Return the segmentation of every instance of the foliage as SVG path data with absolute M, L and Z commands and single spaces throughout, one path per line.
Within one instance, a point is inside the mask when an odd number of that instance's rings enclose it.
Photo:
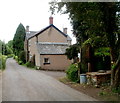
M 102 70 L 110 70 L 111 66 L 110 52 L 110 48 L 108 47 L 100 47 L 102 48 L 95 49 L 94 58 L 95 63 L 94 64 L 94 69 L 95 71 Z
M 26 32 L 25 34 L 25 29 L 23 25 L 20 23 L 17 29 L 13 39 L 13 50 L 15 55 L 19 56 L 19 53 L 24 50 L 24 42 L 25 36 Z
M 23 63 L 23 62 L 19 60 L 18 63 L 20 65 L 24 64 Z
M 7 45 L 6 43 L 5 45 L 5 42 L 0 40 L 0 53 L 4 55 L 7 55 L 12 53 L 12 51 Z
M 18 61 L 18 56 L 13 55 L 15 56 L 13 57 L 18 63 L 19 59 Z
M 14 54 L 10 54 L 6 56 L 8 57 L 6 58 L 10 58 L 14 57 Z
M 114 62 L 116 66 L 114 66 L 114 68 L 112 72 L 112 78 L 111 82 L 114 87 L 118 87 L 120 84 L 120 46 L 120 2 L 86 2 L 88 3 L 83 2 L 77 3 L 79 2 L 61 2 L 57 3 L 51 2 L 51 10 L 53 14 L 54 10 L 58 9 L 58 11 L 62 11 L 63 10 L 63 13 L 68 13 L 71 20 L 71 22 L 73 26 L 73 33 L 76 35 L 77 39 L 79 45 L 82 46 L 83 43 L 90 38 L 91 38 L 93 42 L 94 39 L 93 38 L 97 36 L 104 37 L 103 40 L 103 41 L 107 40 L 108 45 L 110 48 L 110 52 L 112 61 Z M 101 43 L 101 40 L 99 43 L 100 38 L 99 40 L 95 40 L 96 48 L 97 46 L 100 47 L 97 44 Z M 61 9 L 65 7 L 66 7 L 66 9 Z
M 72 45 L 68 48 L 66 50 L 65 56 L 66 54 L 69 60 L 70 59 L 71 61 L 71 59 L 75 59 L 75 57 L 78 57 L 79 49 L 77 45 L 75 44 L 73 45 Z
M 112 88 L 112 92 L 120 94 L 120 86 L 116 88 Z
M 103 91 L 102 90 L 99 94 L 99 96 L 103 96 L 108 94 L 107 93 Z
M 28 67 L 33 68 L 36 66 L 31 62 L 29 60 L 25 65 Z
M 103 27 L 103 22 L 101 22 L 101 17 L 102 13 L 99 7 L 100 7 L 100 3 L 94 2 L 86 2 L 88 3 L 82 2 L 60 2 L 56 3 L 52 2 L 50 8 L 53 13 L 57 7 L 58 11 L 63 11 L 63 13 L 68 13 L 71 20 L 71 23 L 73 27 L 73 33 L 77 38 L 77 40 L 78 44 L 83 45 L 81 44 L 89 38 L 96 36 L 100 36 L 102 37 L 104 35 L 102 25 Z M 61 9 L 64 7 L 66 7 L 66 9 Z
M 6 44 L 9 49 L 11 52 L 12 54 L 13 52 L 13 40 L 9 40 L 11 41 L 7 41 L 9 42 Z
M 108 47 L 102 47 L 95 50 L 95 56 L 110 56 L 110 48 Z
M 71 64 L 67 70 L 66 71 L 66 72 L 68 79 L 73 80 L 71 81 L 78 82 L 79 81 L 78 74 L 78 65 L 76 64 Z
M 13 40 L 9 40 L 11 41 L 7 41 L 9 42 L 7 44 L 9 48 L 13 49 Z
M 26 63 L 25 55 L 25 51 L 21 51 L 19 55 L 19 60 L 23 62 L 21 63 Z
M 111 68 L 111 63 L 110 56 L 106 56 L 108 55 L 104 56 L 103 55 L 101 56 L 102 55 L 98 55 L 94 57 L 94 71 L 103 70 L 110 70 Z
M 87 72 L 88 70 L 87 65 L 84 64 L 86 63 L 79 62 L 78 64 L 78 68 L 80 68 L 80 73 L 82 74 Z
M 5 69 L 6 65 L 6 58 L 7 58 L 4 54 L 3 56 L 0 52 L 0 69 Z
M 103 37 L 99 36 L 94 36 L 96 37 L 89 38 L 85 41 L 84 41 L 82 46 L 84 46 L 88 44 L 90 44 L 92 47 L 97 49 L 98 47 L 98 49 L 102 47 L 108 47 L 109 43 L 108 45 L 108 41 L 106 37 L 104 35 Z

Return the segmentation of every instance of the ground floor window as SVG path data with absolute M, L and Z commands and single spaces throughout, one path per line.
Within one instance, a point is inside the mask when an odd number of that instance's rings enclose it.
M 50 64 L 49 58 L 44 58 L 44 63 L 43 61 L 44 65 L 46 64 Z

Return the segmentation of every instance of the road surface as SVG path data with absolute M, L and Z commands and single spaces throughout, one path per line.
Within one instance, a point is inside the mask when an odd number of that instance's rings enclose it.
M 60 82 L 54 78 L 38 71 L 36 70 L 32 70 L 25 67 L 17 64 L 16 61 L 11 58 L 7 60 L 6 65 L 6 69 L 7 70 L 3 71 L 2 78 L 2 101 L 96 101 L 95 99 L 84 94 L 75 90 Z

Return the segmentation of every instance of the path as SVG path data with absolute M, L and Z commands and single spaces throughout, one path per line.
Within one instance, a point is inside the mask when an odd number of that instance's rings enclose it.
M 14 60 L 11 58 L 7 60 L 6 65 L 6 69 L 3 73 L 2 81 L 2 101 L 95 101 L 95 99 L 86 95 L 71 88 L 60 82 L 54 78 L 38 71 L 36 70 L 27 69 L 26 67 L 18 65 L 15 60 Z

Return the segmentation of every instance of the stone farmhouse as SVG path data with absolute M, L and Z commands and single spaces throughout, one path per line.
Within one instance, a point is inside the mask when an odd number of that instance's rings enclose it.
M 35 64 L 37 67 L 38 68 L 49 70 L 66 70 L 69 65 L 71 64 L 71 60 L 68 60 L 66 55 L 65 54 L 66 49 L 71 45 L 71 39 L 67 33 L 67 28 L 63 28 L 63 32 L 59 30 L 56 26 L 53 25 L 53 17 L 50 17 L 49 20 L 49 26 L 48 26 L 41 30 L 36 32 L 37 31 L 29 31 L 29 26 L 26 26 L 26 35 L 24 43 L 24 49 L 26 53 L 26 61 L 31 61 L 31 60 L 34 56 L 34 60 Z

